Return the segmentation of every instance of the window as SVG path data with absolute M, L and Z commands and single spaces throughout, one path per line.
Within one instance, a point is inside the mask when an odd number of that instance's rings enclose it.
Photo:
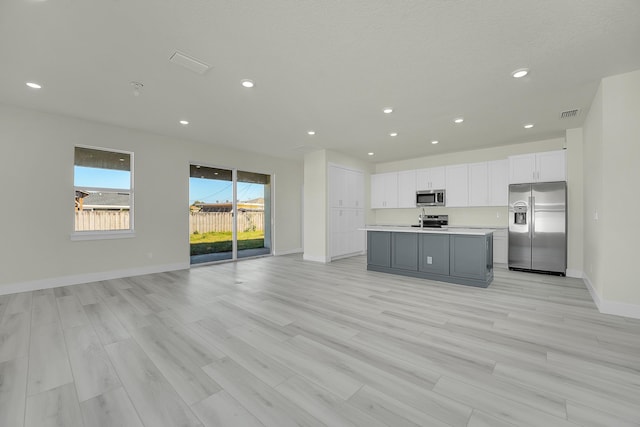
M 113 151 L 102 149 L 77 146 L 75 150 L 74 163 L 74 181 L 75 201 L 74 212 L 75 220 L 73 237 L 80 239 L 89 236 L 93 238 L 116 237 L 126 237 L 122 234 L 132 235 L 133 228 L 133 153 Z

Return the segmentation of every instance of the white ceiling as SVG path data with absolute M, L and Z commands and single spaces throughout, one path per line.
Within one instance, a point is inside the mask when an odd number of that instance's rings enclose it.
M 558 137 L 567 129 L 580 126 L 586 114 L 573 119 L 559 120 L 561 110 L 589 107 L 601 78 L 640 68 L 640 0 L 625 0 L 125 0 L 1 0 L 0 5 L 0 102 L 90 119 L 131 128 L 284 157 L 300 156 L 306 149 L 325 148 L 376 162 Z M 169 62 L 176 49 L 213 66 L 202 76 Z M 531 68 L 531 75 L 517 81 L 510 76 L 513 70 L 523 67 Z M 143 82 L 140 96 L 134 97 L 130 81 Z M 256 82 L 254 89 L 241 88 L 240 81 L 248 77 Z M 26 81 L 36 81 L 44 87 L 38 92 L 25 86 Z M 389 105 L 396 111 L 387 116 L 380 110 Z M 465 116 L 464 124 L 453 125 L 456 116 Z M 534 129 L 524 130 L 523 123 L 535 123 Z M 180 118 L 190 120 L 190 126 L 179 125 Z M 429 143 L 433 138 L 442 142 L 436 146 Z M 311 128 L 317 132 L 315 136 L 306 135 Z

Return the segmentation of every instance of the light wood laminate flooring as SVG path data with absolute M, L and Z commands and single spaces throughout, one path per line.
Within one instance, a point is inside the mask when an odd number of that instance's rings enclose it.
M 483 289 L 366 271 L 366 260 L 360 256 L 322 264 L 303 261 L 299 254 L 200 267 L 187 270 L 0 296 L 0 426 L 137 426 L 155 427 L 168 426 L 459 426 L 640 426 L 640 320 L 599 314 L 582 280 L 497 270 L 492 285 Z

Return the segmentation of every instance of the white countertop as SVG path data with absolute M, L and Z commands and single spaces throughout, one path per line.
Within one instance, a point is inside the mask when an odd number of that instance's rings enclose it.
M 400 232 L 420 233 L 441 234 L 470 235 L 486 235 L 491 234 L 496 230 L 489 228 L 468 228 L 456 227 L 434 228 L 424 228 L 407 226 L 387 225 L 367 225 L 363 228 L 359 228 L 358 230 L 365 231 L 377 231 Z

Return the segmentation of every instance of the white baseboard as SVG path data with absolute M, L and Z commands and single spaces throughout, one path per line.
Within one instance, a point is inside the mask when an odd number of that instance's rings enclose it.
M 585 274 L 583 278 L 589 292 L 600 313 L 632 318 L 640 319 L 640 305 L 614 301 L 610 301 L 602 299 L 597 292 L 588 276 Z
M 356 256 L 364 255 L 367 253 L 364 251 L 359 251 L 361 252 L 356 252 L 343 255 L 329 258 L 329 262 L 342 259 L 348 258 Z
M 599 308 L 599 311 L 604 314 L 608 314 L 632 318 L 640 319 L 640 305 L 624 303 L 615 301 L 608 301 L 604 300 Z
M 602 300 L 601 299 L 599 295 L 595 289 L 588 275 L 584 274 L 583 279 L 590 294 L 599 311 L 601 311 Z
M 330 259 L 326 258 L 328 257 L 316 256 L 312 256 L 305 254 L 303 254 L 303 260 L 308 261 L 318 262 L 327 264 L 326 263 L 330 262 Z
M 74 275 L 10 284 L 0 285 L 0 295 L 2 295 L 46 289 L 63 286 L 67 286 L 126 277 L 130 277 L 163 272 L 187 269 L 189 268 L 189 262 L 184 263 L 177 263 L 120 270 Z
M 581 270 L 571 269 L 567 269 L 566 271 L 566 275 L 567 277 L 578 278 L 583 278 L 583 273 Z
M 280 251 L 274 251 L 274 256 L 279 256 L 288 255 L 292 254 L 303 253 L 303 249 L 302 248 L 298 248 L 296 249 Z

